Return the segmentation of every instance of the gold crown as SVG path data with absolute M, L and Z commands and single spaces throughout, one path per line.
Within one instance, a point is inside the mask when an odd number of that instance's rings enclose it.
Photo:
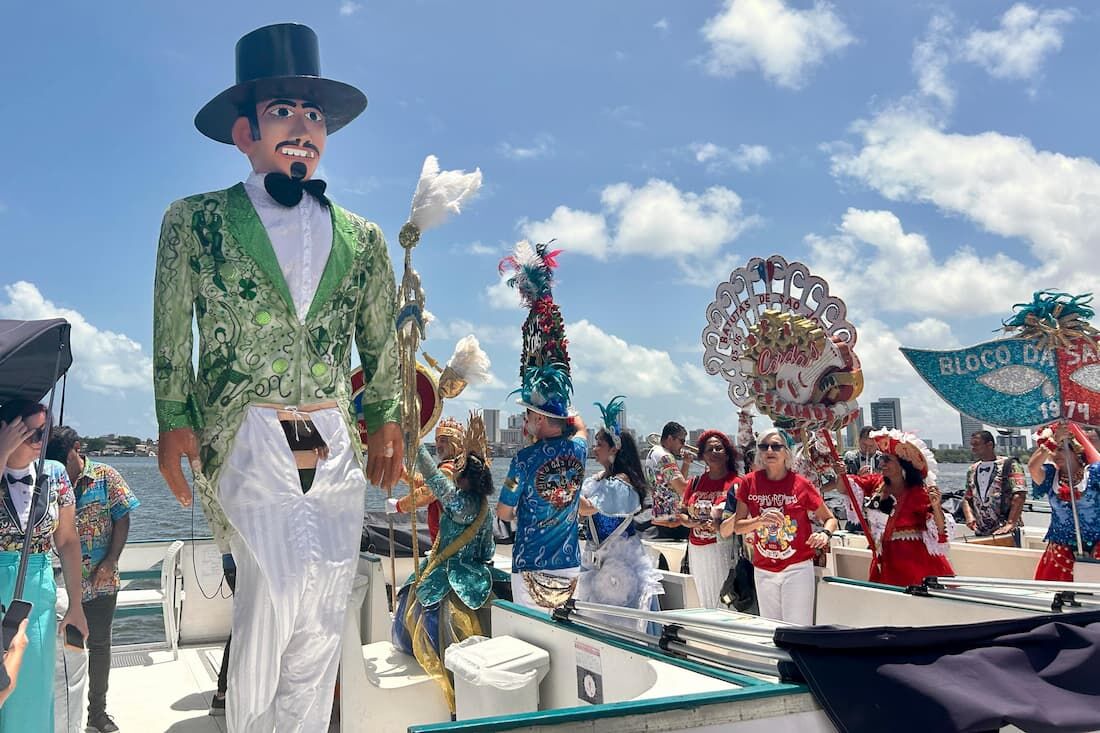
M 442 438 L 451 438 L 456 440 L 460 445 L 465 439 L 465 429 L 462 423 L 452 418 L 444 418 L 438 424 L 435 431 L 435 436 L 437 441 Z

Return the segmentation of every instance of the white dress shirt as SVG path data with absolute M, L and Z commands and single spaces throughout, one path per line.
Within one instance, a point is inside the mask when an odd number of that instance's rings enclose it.
M 271 198 L 264 186 L 264 174 L 253 172 L 244 183 L 246 192 L 266 231 L 282 271 L 300 320 L 305 320 L 330 253 L 333 235 L 330 211 L 309 194 L 304 194 L 301 201 L 294 207 L 285 207 Z
M 12 479 L 21 479 L 27 476 L 34 478 L 33 462 L 32 465 L 21 469 L 5 468 L 4 471 L 8 478 L 8 488 L 10 496 L 22 529 L 25 528 L 30 515 L 30 500 L 33 486 L 20 482 L 13 482 Z

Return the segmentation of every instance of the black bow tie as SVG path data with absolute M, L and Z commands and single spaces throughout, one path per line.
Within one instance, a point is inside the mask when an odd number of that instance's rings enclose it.
M 330 204 L 329 199 L 324 195 L 327 185 L 325 181 L 317 179 L 304 180 L 290 177 L 280 172 L 273 172 L 267 174 L 264 178 L 265 189 L 274 200 L 284 206 L 289 207 L 295 206 L 302 200 L 303 192 L 311 194 L 322 206 L 327 208 Z
M 990 472 L 993 468 L 990 466 L 979 467 L 979 472 L 982 473 Z
M 34 484 L 33 479 L 30 474 L 20 477 L 15 477 L 9 474 L 6 477 L 9 484 L 20 483 L 25 484 L 29 486 Z

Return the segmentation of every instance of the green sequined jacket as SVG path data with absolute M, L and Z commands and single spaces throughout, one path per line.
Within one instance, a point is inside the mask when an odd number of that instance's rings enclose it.
M 369 432 L 400 417 L 400 382 L 395 327 L 396 291 L 394 274 L 383 235 L 378 226 L 336 206 L 331 207 L 333 238 L 331 251 L 306 319 L 300 320 L 267 233 L 241 183 L 228 189 L 191 196 L 172 203 L 164 217 L 158 248 L 154 292 L 154 392 L 160 432 L 189 426 L 198 433 L 202 471 L 194 480 L 206 516 L 220 548 L 226 552 L 232 530 L 218 502 L 217 487 L 220 471 L 249 403 L 300 405 L 331 400 L 349 406 L 351 339 L 353 333 L 366 379 L 362 408 Z M 197 321 L 199 341 L 197 370 L 193 365 L 192 321 Z M 346 413 L 350 434 L 357 437 L 349 407 Z

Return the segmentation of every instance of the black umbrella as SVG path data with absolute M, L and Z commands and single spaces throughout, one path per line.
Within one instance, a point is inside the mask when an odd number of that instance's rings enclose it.
M 70 325 L 64 318 L 35 321 L 0 320 L 0 405 L 19 398 L 37 402 L 50 393 L 45 426 L 51 425 L 55 386 L 71 365 Z M 13 598 L 19 600 L 23 593 L 34 523 L 27 521 L 20 563 Z M 36 480 L 30 503 L 33 508 L 42 496 L 46 496 L 44 466 L 47 440 L 43 439 L 37 466 Z

